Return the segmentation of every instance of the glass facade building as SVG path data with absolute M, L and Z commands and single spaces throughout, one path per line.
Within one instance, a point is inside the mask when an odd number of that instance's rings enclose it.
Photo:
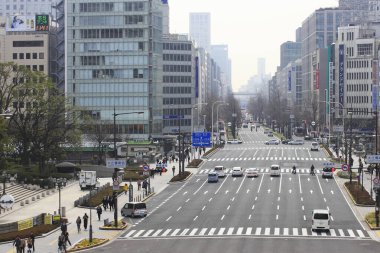
M 66 8 L 66 81 L 65 88 L 67 96 L 71 104 L 80 110 L 82 114 L 90 116 L 103 124 L 109 124 L 110 133 L 113 133 L 113 119 L 114 107 L 117 114 L 125 114 L 116 116 L 117 134 L 139 139 L 158 138 L 162 135 L 162 15 L 163 3 L 159 0 L 132 1 L 128 0 L 90 0 L 84 1 L 68 0 Z M 137 111 L 145 114 L 132 114 Z

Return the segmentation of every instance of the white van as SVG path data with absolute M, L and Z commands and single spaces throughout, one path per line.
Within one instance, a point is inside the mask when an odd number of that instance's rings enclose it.
M 281 170 L 279 165 L 271 165 L 270 168 L 270 176 L 280 176 L 281 174 Z
M 223 166 L 215 166 L 214 171 L 214 172 L 218 173 L 218 176 L 221 177 L 225 177 L 225 167 Z
M 330 217 L 331 215 L 328 210 L 322 209 L 316 209 L 312 211 L 312 231 L 317 230 L 329 230 L 330 228 Z

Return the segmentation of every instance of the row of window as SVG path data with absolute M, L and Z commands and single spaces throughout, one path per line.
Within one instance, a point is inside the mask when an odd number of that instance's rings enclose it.
M 79 86 L 79 92 L 82 93 L 145 93 L 145 95 L 148 91 L 148 84 L 146 83 L 110 83 L 88 84 L 84 84 L 76 85 L 74 82 L 72 88 L 73 89 L 73 93 L 75 93 L 77 89 L 76 86 Z
M 79 4 L 79 8 L 80 12 L 111 12 L 122 9 L 119 7 L 121 7 L 118 3 L 100 2 L 98 3 L 81 3 Z M 126 2 L 128 3 L 124 3 L 124 11 L 143 11 L 147 10 L 147 6 L 145 2 Z M 74 7 L 75 9 L 75 4 Z
M 367 96 L 347 96 L 347 103 L 369 103 L 369 97 Z
M 368 115 L 369 113 L 369 109 L 367 108 L 352 108 L 353 115 Z
M 82 97 L 75 99 L 78 106 L 132 106 L 148 106 L 148 98 L 146 97 L 128 97 L 128 100 L 124 97 Z
M 169 120 L 164 120 L 163 123 L 164 127 L 180 126 L 179 125 L 179 124 L 182 126 L 191 126 L 191 119 L 180 119 L 182 120 L 176 119 L 171 119 Z M 180 123 L 179 122 L 180 120 Z
M 45 71 L 44 65 L 25 65 L 25 66 L 28 70 L 37 71 L 41 71 L 41 72 Z
M 13 58 L 14 60 L 19 59 L 44 59 L 44 53 L 13 53 Z
M 352 73 L 347 73 L 347 80 L 369 80 L 367 79 L 372 78 L 372 73 L 371 71 L 371 75 L 367 72 L 356 72 Z
M 21 108 L 21 109 L 25 108 L 27 109 L 36 108 L 38 107 L 38 103 L 36 102 L 22 102 L 16 101 L 14 102 L 13 103 L 13 108 L 16 109 Z
M 348 69 L 353 68 L 368 68 L 371 63 L 371 68 L 372 66 L 372 62 L 364 60 L 350 60 L 348 61 L 347 62 L 347 67 Z
M 352 92 L 369 91 L 369 85 L 367 84 L 348 84 L 347 87 L 347 91 Z
M 146 42 L 115 42 L 111 43 L 107 42 L 88 42 L 86 43 L 80 43 L 79 46 L 79 52 L 110 52 L 129 51 L 144 51 Z
M 79 22 L 80 26 L 121 26 L 125 24 L 129 25 L 134 24 L 146 24 L 146 19 L 144 15 L 131 15 L 127 16 L 83 16 L 79 18 Z M 75 25 L 75 17 L 73 17 L 73 25 Z
M 192 77 L 190 76 L 164 76 L 163 78 L 163 82 L 166 83 L 191 83 L 192 81 Z
M 358 56 L 362 56 L 371 55 L 373 54 L 373 44 L 358 44 L 357 47 L 357 52 Z
M 193 66 L 189 65 L 164 65 L 163 67 L 163 71 L 166 72 L 190 72 L 192 71 L 191 68 Z
M 102 79 L 117 78 L 121 79 L 125 78 L 129 79 L 133 78 L 134 79 L 140 79 L 147 78 L 148 74 L 148 70 L 146 69 L 139 69 L 135 68 L 135 69 L 107 69 L 85 70 L 79 70 L 79 79 Z M 73 78 L 76 79 L 76 70 L 73 70 Z
M 44 41 L 13 41 L 13 47 L 44 47 Z
M 121 29 L 81 29 L 80 32 L 80 36 L 82 39 L 95 38 L 140 38 L 144 37 L 144 29 L 139 28 L 123 29 L 119 28 Z
M 166 94 L 191 94 L 191 87 L 163 87 L 163 93 Z
M 177 50 L 186 51 L 190 51 L 192 47 L 192 44 L 188 43 L 164 43 L 163 45 L 163 49 L 166 50 Z
M 106 66 L 115 65 L 129 65 L 133 66 L 140 65 L 147 65 L 148 63 L 148 56 L 81 56 L 80 59 L 80 64 L 83 66 L 108 65 Z M 73 65 L 75 65 L 75 57 L 73 57 L 74 60 Z
M 163 115 L 191 115 L 191 108 L 172 108 L 168 109 L 164 109 L 163 111 Z
M 191 98 L 164 98 L 163 100 L 163 104 L 166 105 L 183 104 L 191 104 Z
M 163 54 L 163 60 L 166 61 L 191 61 L 192 57 L 190 54 Z

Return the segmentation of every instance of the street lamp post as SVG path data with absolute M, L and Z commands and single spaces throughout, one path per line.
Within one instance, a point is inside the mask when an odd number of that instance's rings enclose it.
M 211 132 L 212 146 L 214 146 L 214 140 L 213 142 L 214 137 L 213 136 L 214 130 L 213 125 L 214 127 L 214 122 L 213 113 L 214 105 L 217 103 L 222 103 L 225 101 L 219 100 L 212 103 L 212 110 L 211 125 Z
M 145 113 L 140 111 L 134 112 L 120 113 L 116 113 L 116 110 L 114 105 L 113 122 L 113 133 L 114 151 L 114 158 L 117 159 L 117 155 L 116 138 L 116 117 L 120 115 L 137 114 L 141 114 Z M 115 227 L 118 227 L 118 209 L 117 194 L 118 193 L 114 192 L 114 219 Z
M 230 104 L 228 103 L 224 103 L 222 104 L 218 104 L 217 107 L 217 111 L 216 115 L 217 123 L 218 125 L 217 125 L 218 141 L 220 141 L 220 137 L 219 132 L 220 132 L 219 130 L 219 107 L 222 106 L 227 106 Z
M 352 165 L 353 165 L 351 161 L 352 161 L 352 114 L 354 113 L 350 110 L 351 111 L 348 111 L 349 116 L 350 114 L 350 138 L 349 155 L 349 164 L 350 166 L 349 165 L 350 171 L 350 185 L 352 182 Z

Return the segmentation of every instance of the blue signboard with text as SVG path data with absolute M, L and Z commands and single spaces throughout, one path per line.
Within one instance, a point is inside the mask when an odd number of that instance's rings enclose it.
M 192 135 L 192 146 L 195 147 L 207 147 L 211 146 L 211 133 L 209 132 L 194 132 Z

